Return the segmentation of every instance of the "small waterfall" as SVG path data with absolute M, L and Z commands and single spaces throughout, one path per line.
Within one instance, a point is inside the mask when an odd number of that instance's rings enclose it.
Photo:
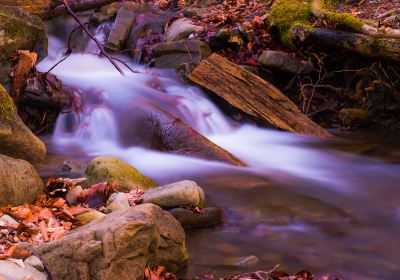
M 347 156 L 336 152 L 322 151 L 305 145 L 317 140 L 273 130 L 267 130 L 247 125 L 233 128 L 232 123 L 206 96 L 199 88 L 177 82 L 168 71 L 147 70 L 137 65 L 129 65 L 142 73 L 132 73 L 121 64 L 121 68 L 125 70 L 126 76 L 121 76 L 105 58 L 90 54 L 75 53 L 52 71 L 65 83 L 80 89 L 76 94 L 81 103 L 82 110 L 60 114 L 53 136 L 54 143 L 60 146 L 60 151 L 65 151 L 68 145 L 78 145 L 80 149 L 91 155 L 105 154 L 119 156 L 134 165 L 146 174 L 160 178 L 162 173 L 169 174 L 179 170 L 179 176 L 183 177 L 186 172 L 198 173 L 204 170 L 215 172 L 226 169 L 239 170 L 234 167 L 186 157 L 151 151 L 138 147 L 123 147 L 119 142 L 120 125 L 117 121 L 121 110 L 129 104 L 154 103 L 166 111 L 184 121 L 190 126 L 239 158 L 251 167 L 245 170 L 264 176 L 277 171 L 309 179 L 348 193 L 360 183 L 358 179 L 363 170 L 370 170 L 372 173 L 386 175 L 399 167 L 382 164 L 376 165 L 362 159 L 358 163 L 348 162 Z M 60 42 L 50 36 L 50 56 L 38 65 L 39 70 L 46 71 L 60 59 Z M 101 25 L 96 32 L 98 38 L 104 38 L 108 25 Z

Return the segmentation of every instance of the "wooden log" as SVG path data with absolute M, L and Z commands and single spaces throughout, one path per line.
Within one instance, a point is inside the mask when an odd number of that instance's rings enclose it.
M 0 0 L 0 6 L 8 6 L 19 7 L 30 13 L 37 15 L 46 20 L 63 15 L 68 14 L 68 11 L 64 4 L 62 0 Z M 119 0 L 87 0 L 83 1 L 75 0 L 69 0 L 68 3 L 70 7 L 73 12 L 81 12 L 97 8 L 110 4 L 114 2 L 119 2 Z
M 332 137 L 332 135 L 315 123 L 309 119 L 306 115 L 302 114 L 294 103 L 278 89 L 266 81 L 259 77 L 216 54 L 214 54 L 202 61 L 194 70 L 189 77 L 191 81 L 209 90 L 225 100 L 233 106 L 246 113 L 271 124 L 278 128 L 292 132 L 326 138 Z
M 292 37 L 294 45 L 313 45 L 318 48 L 327 49 L 341 49 L 349 51 L 362 56 L 381 59 L 391 60 L 396 62 L 400 61 L 400 40 L 396 39 L 377 38 L 373 38 L 362 34 L 324 28 L 316 28 L 311 30 L 300 25 L 292 28 Z
M 50 7 L 52 3 L 52 0 L 0 0 L 0 5 L 4 6 L 8 6 L 19 7 L 26 11 L 26 12 L 37 15 L 42 17 L 50 11 Z

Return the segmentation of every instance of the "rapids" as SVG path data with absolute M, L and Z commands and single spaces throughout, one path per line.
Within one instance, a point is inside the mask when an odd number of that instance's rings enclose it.
M 191 260 L 186 276 L 190 277 L 210 273 L 220 276 L 258 269 L 268 270 L 280 262 L 285 270 L 294 272 L 306 267 L 317 274 L 332 272 L 343 276 L 347 279 L 395 279 L 400 272 L 400 238 L 400 205 L 399 198 L 400 166 L 383 160 L 332 149 L 333 144 L 345 147 L 352 142 L 325 143 L 320 140 L 279 131 L 263 129 L 250 125 L 240 125 L 227 118 L 199 88 L 180 83 L 171 71 L 149 70 L 137 65 L 130 65 L 141 73 L 131 73 L 121 64 L 127 76 L 121 76 L 106 59 L 92 54 L 76 52 L 52 71 L 64 83 L 77 89 L 75 95 L 81 106 L 79 112 L 68 112 L 60 114 L 53 135 L 46 138 L 50 153 L 47 166 L 42 171 L 42 176 L 58 175 L 58 164 L 66 159 L 87 161 L 98 155 L 113 155 L 123 159 L 160 183 L 167 183 L 182 179 L 194 180 L 204 187 L 212 204 L 222 207 L 225 213 L 225 220 L 222 226 L 212 229 L 189 231 L 187 237 Z M 248 167 L 234 167 L 223 163 L 213 162 L 145 149 L 141 147 L 123 145 L 120 138 L 121 110 L 127 104 L 144 101 L 149 100 L 181 119 L 196 130 L 246 163 Z M 46 71 L 60 59 L 65 42 L 51 35 L 49 56 L 37 66 L 39 70 Z M 251 265 L 237 265 L 232 259 L 255 254 L 259 261 Z M 103 41 L 106 25 L 96 35 Z M 89 52 L 96 52 L 93 45 L 88 46 Z M 128 62 L 127 57 L 120 57 Z

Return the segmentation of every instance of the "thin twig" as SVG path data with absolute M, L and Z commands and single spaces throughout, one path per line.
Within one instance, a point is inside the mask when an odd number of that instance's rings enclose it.
M 95 42 L 98 47 L 102 56 L 103 54 L 117 70 L 120 74 L 124 76 L 125 75 L 123 71 L 114 60 L 105 50 L 103 46 L 87 28 L 84 24 L 81 23 L 77 16 L 72 10 L 68 4 L 68 0 L 64 0 L 63 3 L 68 12 L 82 28 L 84 31 L 89 37 L 91 39 Z
M 67 46 L 67 50 L 64 54 L 64 57 L 48 70 L 44 75 L 45 77 L 55 68 L 60 64 L 66 60 L 72 53 L 71 42 L 73 34 L 78 30 L 81 29 L 81 26 L 78 26 L 74 28 L 69 35 L 68 40 Z

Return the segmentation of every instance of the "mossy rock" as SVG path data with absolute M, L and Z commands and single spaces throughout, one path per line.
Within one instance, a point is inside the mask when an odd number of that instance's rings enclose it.
M 0 82 L 4 85 L 9 83 L 9 74 L 11 70 L 10 58 L 13 53 L 18 50 L 28 50 L 37 53 L 39 61 L 46 57 L 48 44 L 46 29 L 44 24 L 39 17 L 23 12 L 24 10 L 13 7 L 8 7 L 0 6 Z
M 92 160 L 88 165 L 85 171 L 84 175 L 88 178 L 87 185 L 89 186 L 101 182 L 114 180 L 118 182 L 118 191 L 124 192 L 128 192 L 135 189 L 144 190 L 153 187 L 158 184 L 150 178 L 141 174 L 139 171 L 127 163 L 115 157 L 109 156 L 101 156 Z
M 15 206 L 22 205 L 26 203 L 32 203 L 44 190 L 42 181 L 33 166 L 26 161 L 5 156 L 0 154 L 0 206 L 10 205 Z
M 23 122 L 19 116 L 11 98 L 2 85 L 0 83 L 0 153 L 14 158 L 23 159 L 35 165 L 40 164 L 45 159 L 46 153 L 46 148 L 43 142 L 33 134 L 27 126 Z

